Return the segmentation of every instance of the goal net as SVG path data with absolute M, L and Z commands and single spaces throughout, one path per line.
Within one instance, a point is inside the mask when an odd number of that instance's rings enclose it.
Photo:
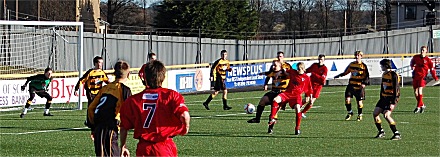
M 0 89 L 0 109 L 5 108 L 18 108 L 23 107 L 29 97 L 29 92 L 26 90 L 21 92 L 20 88 L 26 81 L 27 77 L 43 73 L 48 66 L 53 69 L 53 80 L 48 88 L 48 93 L 53 97 L 52 104 L 52 108 L 77 109 L 82 109 L 82 105 L 79 102 L 82 98 L 73 95 L 72 91 L 79 75 L 82 75 L 83 67 L 82 61 L 83 33 L 83 22 L 77 22 L 16 21 L 15 21 L 0 21 Z M 39 106 L 43 107 L 46 102 L 44 98 L 36 96 L 33 101 L 32 106 Z

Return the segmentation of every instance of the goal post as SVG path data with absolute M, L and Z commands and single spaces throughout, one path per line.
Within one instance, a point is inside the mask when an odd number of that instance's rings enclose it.
M 38 74 L 44 73 L 44 69 L 48 67 L 53 69 L 53 80 L 49 87 L 48 93 L 53 97 L 51 108 L 61 108 L 82 109 L 82 101 L 85 97 L 82 90 L 78 91 L 80 96 L 74 96 L 72 92 L 75 85 L 78 80 L 79 76 L 82 76 L 84 70 L 83 63 L 83 28 L 84 26 L 82 22 L 67 22 L 45 21 L 0 21 L 0 108 L 7 107 L 20 107 L 24 105 L 29 97 L 28 90 L 21 91 L 19 87 L 25 83 L 27 77 Z M 33 99 L 33 104 L 45 104 L 46 100 L 37 96 Z

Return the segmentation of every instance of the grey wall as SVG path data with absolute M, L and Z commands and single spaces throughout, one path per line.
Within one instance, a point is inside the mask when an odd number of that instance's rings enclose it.
M 281 40 L 250 40 L 246 41 L 242 40 L 218 39 L 202 38 L 201 45 L 202 63 L 212 62 L 220 57 L 220 51 L 225 48 L 229 53 L 229 60 L 234 61 L 242 60 L 245 53 L 245 45 L 247 45 L 248 60 L 259 59 L 265 59 L 275 57 L 277 51 L 284 51 L 286 57 L 318 56 L 318 54 L 333 55 L 338 55 L 339 51 L 345 54 L 351 54 L 356 50 L 360 50 L 367 54 L 380 54 L 384 52 L 385 38 L 385 32 L 379 32 L 342 37 L 342 50 L 341 47 L 341 37 L 325 38 L 299 39 L 295 40 L 295 46 L 293 39 Z M 142 35 L 107 34 L 107 48 L 106 69 L 111 69 L 111 65 L 115 63 L 119 58 L 128 61 L 132 67 L 136 68 L 140 67 L 146 60 L 149 49 L 156 53 L 159 60 L 163 61 L 167 65 L 195 64 L 196 60 L 198 41 L 197 37 L 156 36 Z M 391 31 L 388 33 L 389 51 L 391 54 L 398 53 L 417 53 L 421 45 L 428 45 L 430 31 L 429 27 L 418 27 Z M 54 61 L 52 64 L 56 71 L 74 71 L 78 70 L 76 65 L 78 58 L 76 45 L 67 43 L 58 36 Z M 13 55 L 10 59 L 12 64 L 24 64 L 23 62 L 30 60 L 35 60 L 34 56 L 28 54 L 46 53 L 45 55 L 50 52 L 34 50 L 28 50 L 24 51 L 21 47 L 25 47 L 35 40 L 34 38 L 28 38 L 13 40 L 9 40 L 15 44 L 3 44 L 5 39 L 1 38 L 2 50 L 0 54 L 2 65 L 5 58 L 6 52 L 21 52 L 19 53 L 10 53 Z M 103 45 L 102 34 L 85 32 L 84 35 L 84 69 L 93 68 L 92 60 L 94 56 L 101 55 Z M 59 34 L 70 42 L 76 42 L 77 33 L 73 32 L 59 31 Z M 440 52 L 440 39 L 434 39 L 434 52 Z M 45 62 L 35 68 L 44 68 L 47 64 L 47 59 L 42 55 L 37 55 L 43 57 L 38 59 Z M 11 36 L 11 38 L 23 38 L 23 36 Z M 434 29 L 440 29 L 440 25 L 433 26 Z M 0 33 L 5 35 L 5 30 L 1 29 Z M 3 46 L 9 46 L 6 51 Z M 41 33 L 52 34 L 46 31 Z

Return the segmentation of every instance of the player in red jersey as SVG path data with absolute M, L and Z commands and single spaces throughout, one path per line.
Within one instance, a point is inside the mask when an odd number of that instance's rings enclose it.
M 144 73 L 146 65 L 147 64 L 143 64 L 141 68 L 138 73 L 138 75 L 140 78 L 143 84 L 145 85 L 144 77 Z M 154 53 L 149 53 L 148 56 L 148 60 L 151 61 L 158 59 L 156 58 L 156 54 Z
M 176 91 L 161 87 L 162 83 L 165 79 L 166 69 L 164 65 L 159 61 L 151 61 L 146 64 L 144 73 L 149 74 L 144 76 L 146 83 L 148 87 L 143 91 L 130 97 L 126 100 L 120 111 L 121 124 L 120 122 L 121 154 L 123 156 L 130 156 L 128 149 L 126 147 L 127 133 L 129 129 L 134 129 L 133 139 L 134 138 L 139 140 L 136 151 L 136 156 L 177 156 L 177 148 L 173 140 L 173 137 L 179 135 L 185 135 L 188 133 L 190 124 L 190 117 L 188 108 L 184 103 L 184 97 Z
M 306 101 L 308 104 L 311 99 L 312 95 L 312 88 L 309 76 L 306 75 L 305 70 L 305 66 L 303 62 L 299 62 L 297 65 L 297 70 L 290 69 L 284 72 L 288 74 L 290 78 L 289 84 L 285 92 L 280 93 L 279 95 L 275 97 L 272 103 L 269 125 L 268 133 L 273 133 L 273 127 L 276 122 L 275 116 L 280 108 L 280 104 L 285 104 L 288 102 L 291 108 L 295 110 L 296 116 L 296 120 L 295 135 L 300 135 L 300 125 L 302 116 L 300 111 L 302 103 L 302 99 L 301 94 L 306 92 Z
M 421 49 L 421 53 L 417 55 L 413 56 L 410 65 L 413 71 L 413 84 L 414 94 L 417 101 L 417 106 L 414 111 L 414 113 L 423 113 L 426 107 L 424 103 L 423 102 L 423 93 L 422 91 L 426 84 L 425 79 L 429 71 L 434 79 L 437 81 L 438 77 L 436 76 L 436 72 L 433 67 L 433 63 L 432 63 L 431 59 L 426 56 L 427 51 L 427 47 L 422 45 Z
M 316 63 L 312 64 L 309 68 L 306 69 L 306 73 L 311 73 L 310 77 L 313 91 L 312 96 L 313 94 L 313 97 L 310 102 L 311 103 L 305 104 L 306 105 L 302 111 L 302 117 L 304 118 L 306 117 L 305 114 L 313 105 L 316 100 L 319 96 L 322 88 L 325 83 L 328 70 L 326 66 L 324 64 L 325 59 L 325 55 L 321 54 L 318 57 L 318 63 Z

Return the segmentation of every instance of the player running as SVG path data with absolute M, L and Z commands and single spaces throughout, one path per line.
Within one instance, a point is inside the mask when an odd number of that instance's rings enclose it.
M 49 84 L 51 83 L 52 79 L 52 72 L 53 72 L 51 68 L 47 68 L 44 70 L 44 74 L 39 74 L 32 76 L 28 77 L 27 80 L 23 86 L 21 86 L 21 90 L 24 91 L 28 83 L 29 83 L 29 94 L 30 96 L 26 103 L 20 116 L 20 118 L 24 118 L 24 117 L 29 109 L 33 99 L 35 98 L 35 94 L 43 98 L 43 97 L 47 99 L 46 103 L 45 108 L 43 115 L 44 116 L 53 116 L 49 111 L 52 102 L 52 98 L 48 92 L 47 94 Z
M 264 73 L 269 79 L 272 78 L 272 90 L 266 93 L 260 100 L 259 105 L 258 103 L 256 117 L 247 121 L 249 123 L 260 123 L 261 116 L 263 112 L 266 105 L 271 105 L 274 98 L 280 93 L 285 91 L 287 87 L 289 82 L 289 76 L 282 72 L 282 63 L 278 60 L 274 60 L 270 71 Z M 287 68 L 290 69 L 292 68 Z
M 430 58 L 426 55 L 427 51 L 427 47 L 422 45 L 421 49 L 421 53 L 417 55 L 413 56 L 412 61 L 411 59 L 410 65 L 413 71 L 413 79 L 412 83 L 413 83 L 414 94 L 417 101 L 417 105 L 414 111 L 414 113 L 423 113 L 426 107 L 424 103 L 423 102 L 423 88 L 425 87 L 426 83 L 425 79 L 429 71 L 434 79 L 437 81 L 439 79 L 437 78 L 435 69 L 433 68 L 433 64 Z
M 353 115 L 352 107 L 351 103 L 351 99 L 353 96 L 356 97 L 358 110 L 358 114 L 357 121 L 361 121 L 363 116 L 362 112 L 363 108 L 363 100 L 365 100 L 365 86 L 370 84 L 369 83 L 369 72 L 366 64 L 362 62 L 362 60 L 363 52 L 359 51 L 355 51 L 354 55 L 356 59 L 356 61 L 354 61 L 349 64 L 344 72 L 340 74 L 335 76 L 334 78 L 338 78 L 346 75 L 350 73 L 351 73 L 350 80 L 349 78 L 349 83 L 346 88 L 345 95 L 345 104 L 347 112 L 348 112 L 346 118 L 345 116 L 345 120 L 350 120 Z
M 303 108 L 302 112 L 302 117 L 305 118 L 306 118 L 306 113 L 313 105 L 317 98 L 319 98 L 321 90 L 326 81 L 327 74 L 328 70 L 326 66 L 324 64 L 325 59 L 325 55 L 321 54 L 318 57 L 318 63 L 316 63 L 312 64 L 309 68 L 306 69 L 306 73 L 311 73 L 310 77 L 313 91 L 312 96 L 313 94 L 313 97 L 310 102 L 311 103 L 305 104 L 304 110 Z
M 165 78 L 166 70 L 165 66 L 159 61 L 152 61 L 147 63 L 144 73 L 152 75 L 145 75 L 145 80 L 147 84 L 147 88 L 143 91 L 128 98 L 124 103 L 120 111 L 121 119 L 120 128 L 121 156 L 131 156 L 126 146 L 128 130 L 134 129 L 133 138 L 139 140 L 137 147 L 135 156 L 177 156 L 177 149 L 172 137 L 179 135 L 185 135 L 188 133 L 190 125 L 190 118 L 189 111 L 186 105 L 185 105 L 183 96 L 176 91 L 164 88 L 161 87 Z
M 380 113 L 382 113 L 389 124 L 391 129 L 394 134 L 391 140 L 397 140 L 401 139 L 399 131 L 397 131 L 396 127 L 396 123 L 391 116 L 392 112 L 397 104 L 399 99 L 400 94 L 399 79 L 399 75 L 395 72 L 391 70 L 391 61 L 387 59 L 384 59 L 380 61 L 381 68 L 383 72 L 382 79 L 380 95 L 380 99 L 377 103 L 373 113 L 375 124 L 378 130 L 378 134 L 377 134 L 376 138 L 382 138 L 386 135 L 382 127 L 381 122 Z
M 290 69 L 286 71 L 282 70 L 287 75 L 289 75 L 290 80 L 287 89 L 274 98 L 271 108 L 271 113 L 269 122 L 268 133 L 273 134 L 273 128 L 277 120 L 276 120 L 275 116 L 280 108 L 280 104 L 285 104 L 288 102 L 291 108 L 295 109 L 296 117 L 295 135 L 300 135 L 300 125 L 302 116 L 300 111 L 302 103 L 302 99 L 301 94 L 306 92 L 306 101 L 308 104 L 312 97 L 312 88 L 309 76 L 306 75 L 305 70 L 305 66 L 303 62 L 299 62 L 297 65 L 297 70 Z

